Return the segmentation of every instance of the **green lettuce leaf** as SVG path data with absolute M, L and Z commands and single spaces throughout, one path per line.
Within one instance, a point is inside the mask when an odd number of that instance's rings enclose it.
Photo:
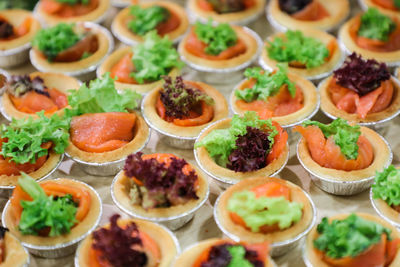
M 211 19 L 206 23 L 196 22 L 195 27 L 195 33 L 198 39 L 207 44 L 205 51 L 208 54 L 214 55 L 218 55 L 230 47 L 236 44 L 238 38 L 237 37 L 236 33 L 230 25 L 226 23 L 221 23 L 215 26 L 214 27 Z
M 325 63 L 325 59 L 329 56 L 329 51 L 325 44 L 316 39 L 309 37 L 304 36 L 301 31 L 296 31 L 288 30 L 285 34 L 285 38 L 277 37 L 272 40 L 273 41 L 268 41 L 268 45 L 266 49 L 270 58 L 279 62 L 299 62 L 306 65 L 307 68 L 312 68 L 317 67 Z
M 397 8 L 400 8 L 400 0 L 394 0 L 394 3 Z
M 75 216 L 77 211 L 77 207 L 73 201 L 71 195 L 55 198 L 52 196 L 47 196 L 44 191 L 34 179 L 22 172 L 21 177 L 18 181 L 19 186 L 34 200 L 28 201 L 21 200 L 21 205 L 23 209 L 19 225 L 19 229 L 23 235 L 38 235 L 41 230 L 48 227 L 50 228 L 49 236 L 57 236 L 68 233 L 72 227 L 76 222 Z
M 134 5 L 130 7 L 130 13 L 134 18 L 128 22 L 128 28 L 133 32 L 139 35 L 143 36 L 148 32 L 155 29 L 159 23 L 166 21 L 170 17 L 170 12 L 166 8 L 159 6 L 154 6 L 143 8 L 138 5 Z
M 151 31 L 145 35 L 144 42 L 133 47 L 133 55 L 132 60 L 134 64 L 136 71 L 130 74 L 138 83 L 142 84 L 142 83 L 160 80 L 162 76 L 167 75 L 174 68 L 182 68 L 184 64 L 179 60 L 179 55 L 166 35 L 163 39 L 157 35 L 156 31 Z
M 294 83 L 290 81 L 287 75 L 287 66 L 278 63 L 278 68 L 277 72 L 273 74 L 269 72 L 263 72 L 261 68 L 257 67 L 249 68 L 246 69 L 244 74 L 246 78 L 251 79 L 255 79 L 256 81 L 255 85 L 251 88 L 246 88 L 242 90 L 237 89 L 235 92 L 235 96 L 239 99 L 243 100 L 246 102 L 251 102 L 257 100 L 267 100 L 268 97 L 276 95 L 280 90 L 281 87 L 286 84 L 288 86 L 288 90 L 291 96 L 294 97 L 296 93 L 296 88 Z
M 387 41 L 391 32 L 396 28 L 395 22 L 389 17 L 381 13 L 378 9 L 374 8 L 369 8 L 361 17 L 361 23 L 360 27 L 358 31 L 358 35 L 371 39 L 383 41 Z
M 307 126 L 314 125 L 319 127 L 322 131 L 325 137 L 329 138 L 332 134 L 335 144 L 339 146 L 342 154 L 348 159 L 356 159 L 358 156 L 358 150 L 359 148 L 357 143 L 358 139 L 361 134 L 360 126 L 358 125 L 350 126 L 346 120 L 339 118 L 335 120 L 330 124 L 325 124 L 315 121 L 305 121 L 302 125 Z
M 254 267 L 254 266 L 250 261 L 246 259 L 246 249 L 241 245 L 233 245 L 231 246 L 227 246 L 227 249 L 232 257 L 227 267 Z
M 348 256 L 355 257 L 367 250 L 370 246 L 380 242 L 382 234 L 386 234 L 389 240 L 391 240 L 390 233 L 391 235 L 391 230 L 384 227 L 377 223 L 363 219 L 355 214 L 352 214 L 343 220 L 333 220 L 330 224 L 326 217 L 322 219 L 321 223 L 317 226 L 317 230 L 320 235 L 317 239 L 314 240 L 314 247 L 323 252 L 328 256 L 332 258 L 343 258 Z
M 0 10 L 9 9 L 22 9 L 33 10 L 38 1 L 39 0 L 4 0 L 0 1 Z
M 231 121 L 229 128 L 213 130 L 199 142 L 195 144 L 195 148 L 205 147 L 208 152 L 215 162 L 221 166 L 225 167 L 228 161 L 228 158 L 232 151 L 232 150 L 236 148 L 236 139 L 241 135 L 245 135 L 247 132 L 246 128 L 249 126 L 260 129 L 264 129 L 269 130 L 269 134 L 268 138 L 270 142 L 270 147 L 272 147 L 274 143 L 274 137 L 279 133 L 276 129 L 272 124 L 272 120 L 263 120 L 259 119 L 257 113 L 253 111 L 250 111 L 245 113 L 243 117 L 237 116 L 239 115 L 234 115 Z
M 114 80 L 110 77 L 110 73 L 105 73 L 103 77 L 92 80 L 88 86 L 84 84 L 77 90 L 70 90 L 70 94 L 68 97 L 69 104 L 73 108 L 67 112 L 67 114 L 78 115 L 89 113 L 118 112 L 125 112 L 137 108 L 141 99 L 141 95 L 131 90 L 123 90 L 120 94 L 115 87 Z
M 42 144 L 50 141 L 53 143 L 53 149 L 57 154 L 62 154 L 69 143 L 69 129 L 70 119 L 67 117 L 60 117 L 56 114 L 49 118 L 44 115 L 44 111 L 37 113 L 40 118 L 34 119 L 30 117 L 26 119 L 13 120 L 9 125 L 1 125 L 1 129 L 0 134 L 2 138 L 6 138 L 9 140 L 2 144 L 2 148 L 0 153 L 3 157 L 8 158 L 16 163 L 21 164 L 29 162 L 31 163 L 35 163 L 37 159 L 42 156 L 48 155 L 48 150 L 41 147 Z
M 377 171 L 375 177 L 375 182 L 372 186 L 373 198 L 377 199 L 381 199 L 385 201 L 389 206 L 396 206 L 400 205 L 400 170 L 396 169 L 392 164 L 381 172 Z

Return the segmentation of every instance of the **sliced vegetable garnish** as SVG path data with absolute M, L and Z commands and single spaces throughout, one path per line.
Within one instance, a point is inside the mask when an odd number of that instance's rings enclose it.
M 13 75 L 9 81 L 7 83 L 7 92 L 17 97 L 19 97 L 24 94 L 32 90 L 40 94 L 43 94 L 49 97 L 49 93 L 43 89 L 45 89 L 43 78 L 42 80 L 39 76 L 37 76 L 33 79 L 31 79 L 29 75 Z
M 59 53 L 75 45 L 82 37 L 77 34 L 74 30 L 74 24 L 59 23 L 55 26 L 45 29 L 41 29 L 35 36 L 32 45 L 41 51 L 50 61 L 56 58 Z
M 346 120 L 339 118 L 333 121 L 332 123 L 328 124 L 324 124 L 320 122 L 314 121 L 305 121 L 303 124 L 304 127 L 314 125 L 320 128 L 326 138 L 332 135 L 336 145 L 340 147 L 341 153 L 348 159 L 357 159 L 359 152 L 358 154 L 359 147 L 357 143 L 358 139 L 361 134 L 360 126 L 358 125 L 350 126 Z
M 230 25 L 226 23 L 221 23 L 215 26 L 214 27 L 213 22 L 214 21 L 210 20 L 206 23 L 196 22 L 195 27 L 195 33 L 198 39 L 206 44 L 205 53 L 212 55 L 218 55 L 230 47 L 236 44 L 238 38 L 236 33 Z
M 72 227 L 77 221 L 75 217 L 77 210 L 76 204 L 73 202 L 71 194 L 60 197 L 47 196 L 42 187 L 33 179 L 24 173 L 22 173 L 21 177 L 18 181 L 18 185 L 34 200 L 30 201 L 21 200 L 21 205 L 23 209 L 22 212 L 18 227 L 22 234 L 27 235 L 38 235 L 48 228 L 49 228 L 49 236 L 57 236 L 68 233 Z
M 134 18 L 128 22 L 128 26 L 131 31 L 139 35 L 144 35 L 148 32 L 155 29 L 159 23 L 166 21 L 170 15 L 170 12 L 165 8 L 161 6 L 154 6 L 143 8 L 138 5 L 134 5 L 130 7 L 130 13 Z
M 0 153 L 3 157 L 7 158 L 16 163 L 21 164 L 29 162 L 34 164 L 38 158 L 49 154 L 49 149 L 41 147 L 45 142 L 52 142 L 52 149 L 58 154 L 62 154 L 69 143 L 69 125 L 70 119 L 67 117 L 60 117 L 55 114 L 49 118 L 45 116 L 43 111 L 39 113 L 36 114 L 40 117 L 35 120 L 31 117 L 25 119 L 14 120 L 8 125 L 2 125 L 1 127 L 0 136 L 8 141 L 2 143 L 2 149 Z
M 251 102 L 257 100 L 267 100 L 268 97 L 276 95 L 280 90 L 282 86 L 286 85 L 288 86 L 288 90 L 291 96 L 294 97 L 296 93 L 296 88 L 294 83 L 290 81 L 287 75 L 287 66 L 278 63 L 278 70 L 274 73 L 264 72 L 260 67 L 247 68 L 244 73 L 244 74 L 247 79 L 254 79 L 256 84 L 251 88 L 246 88 L 242 90 L 238 89 L 235 92 L 235 96 L 239 99 L 243 100 L 247 102 Z
M 375 178 L 375 182 L 372 186 L 373 197 L 376 199 L 381 199 L 385 201 L 389 206 L 400 206 L 400 170 L 396 168 L 392 165 L 391 165 L 385 169 L 381 172 L 376 172 Z
M 312 2 L 312 0 L 279 0 L 279 8 L 289 14 L 293 14 L 303 9 L 304 8 Z
M 131 90 L 123 90 L 120 94 L 115 87 L 114 80 L 110 77 L 110 73 L 105 73 L 103 77 L 91 81 L 88 86 L 84 84 L 77 90 L 71 90 L 68 99 L 69 103 L 72 108 L 68 113 L 74 115 L 79 115 L 87 113 L 119 112 L 125 112 L 137 108 L 139 104 L 138 103 L 141 98 L 141 95 Z
M 341 68 L 334 71 L 334 77 L 337 83 L 342 86 L 349 89 L 354 91 L 361 96 L 366 94 L 372 91 L 381 86 L 381 82 L 384 81 L 389 80 L 391 76 L 386 64 L 384 63 L 380 63 L 373 59 L 369 59 L 365 60 L 359 55 L 354 52 L 349 56 L 347 57 L 345 62 Z
M 93 232 L 93 241 L 92 248 L 100 252 L 101 257 L 107 261 L 107 263 L 113 266 L 147 266 L 148 258 L 145 252 L 140 250 L 143 248 L 143 243 L 139 236 L 139 232 L 136 224 L 132 222 L 123 227 L 120 227 L 117 222 L 120 216 L 121 215 L 115 214 L 110 218 L 110 227 L 103 227 Z
M 243 117 L 236 115 L 233 116 L 229 128 L 213 130 L 199 142 L 195 144 L 195 148 L 205 147 L 212 158 L 221 166 L 227 166 L 229 156 L 230 156 L 233 150 L 237 148 L 236 141 L 240 135 L 241 136 L 246 135 L 248 127 L 250 127 L 263 130 L 268 132 L 268 138 L 271 149 L 274 143 L 274 138 L 278 133 L 271 120 L 260 120 L 256 112 L 246 112 Z
M 162 38 L 157 35 L 156 31 L 151 31 L 144 36 L 144 42 L 133 47 L 133 56 L 132 58 L 136 71 L 130 74 L 138 83 L 143 84 L 141 83 L 160 80 L 162 75 L 167 75 L 174 68 L 182 68 L 184 64 L 180 61 L 179 56 L 171 41 L 166 36 Z
M 167 116 L 175 118 L 180 118 L 187 117 L 191 111 L 199 108 L 201 101 L 205 101 L 208 105 L 212 105 L 215 101 L 213 99 L 203 92 L 184 83 L 182 76 L 177 76 L 174 81 L 170 76 L 166 76 L 162 79 L 164 79 L 163 89 L 160 94 L 160 98 L 166 110 L 165 112 Z
M 288 30 L 283 37 L 275 37 L 272 41 L 268 41 L 268 45 L 266 49 L 270 58 L 280 62 L 295 63 L 293 62 L 304 64 L 308 68 L 312 68 L 317 67 L 325 63 L 326 60 L 329 56 L 329 51 L 324 43 L 316 39 L 311 37 L 307 37 L 300 31 L 296 31 Z
M 396 27 L 396 23 L 389 17 L 381 13 L 378 9 L 374 8 L 369 8 L 361 17 L 361 23 L 360 27 L 358 31 L 358 35 L 370 39 L 378 40 L 383 41 L 388 41 L 390 33 L 392 33 Z
M 355 257 L 367 250 L 370 246 L 380 242 L 383 234 L 386 234 L 388 240 L 391 240 L 390 233 L 391 235 L 391 230 L 379 224 L 372 221 L 369 221 L 360 217 L 355 214 L 353 214 L 342 220 L 334 220 L 329 224 L 328 218 L 324 217 L 321 222 L 317 227 L 317 230 L 320 235 L 314 241 L 315 248 L 325 253 L 328 257 L 336 259 L 343 258 L 348 256 Z

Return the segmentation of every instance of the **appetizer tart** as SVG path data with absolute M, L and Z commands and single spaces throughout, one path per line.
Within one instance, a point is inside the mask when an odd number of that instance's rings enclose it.
M 108 11 L 110 7 L 110 0 L 67 0 L 69 1 L 61 0 L 40 0 L 35 8 L 35 14 L 42 20 L 45 25 L 51 26 L 55 25 L 61 22 L 66 22 L 70 23 L 77 22 L 88 21 L 96 23 L 102 23 L 105 19 Z
M 59 73 L 50 73 L 34 72 L 29 75 L 13 76 L 8 80 L 5 92 L 1 98 L 1 103 L 0 110 L 2 114 L 6 119 L 11 120 L 11 118 L 24 118 L 30 116 L 37 117 L 36 112 L 44 111 L 47 116 L 54 114 L 62 115 L 65 109 L 68 105 L 68 98 L 69 90 L 79 88 L 80 82 L 75 78 Z
M 111 27 L 114 35 L 122 42 L 128 45 L 134 45 L 140 42 L 143 42 L 143 36 L 147 33 L 153 30 L 156 30 L 158 35 L 162 36 L 166 36 L 175 43 L 179 41 L 183 35 L 187 30 L 189 26 L 189 22 L 184 9 L 179 5 L 175 3 L 167 1 L 154 1 L 152 2 L 146 2 L 128 7 L 119 12 L 114 19 Z
M 296 185 L 281 179 L 269 177 L 257 177 L 244 180 L 230 187 L 224 192 L 220 196 L 217 200 L 214 209 L 214 217 L 220 229 L 231 239 L 250 243 L 269 242 L 271 246 L 271 256 L 277 256 L 284 254 L 295 247 L 300 241 L 311 229 L 315 223 L 316 217 L 316 209 L 309 195 Z
M 65 256 L 74 252 L 78 243 L 95 229 L 100 219 L 102 210 L 101 201 L 99 196 L 96 191 L 87 184 L 74 180 L 64 178 L 38 183 L 33 179 L 24 173 L 18 183 L 4 209 L 2 216 L 2 222 L 22 243 L 31 253 L 42 257 L 53 258 Z
M 330 124 L 325 124 L 315 121 L 306 121 L 301 126 L 297 126 L 293 129 L 303 135 L 297 146 L 297 157 L 304 168 L 309 172 L 311 177 L 315 184 L 323 190 L 336 195 L 350 195 L 358 193 L 369 188 L 373 181 L 375 172 L 386 167 L 391 163 L 392 157 L 391 149 L 385 139 L 371 129 L 357 125 L 353 126 L 349 125 L 345 120 L 338 118 Z
M 195 244 L 186 249 L 176 260 L 173 266 L 176 267 L 186 266 L 184 267 L 215 266 L 238 266 L 255 267 L 259 266 L 270 267 L 276 267 L 276 265 L 269 256 L 269 246 L 267 242 L 250 244 L 242 242 L 238 243 L 231 240 L 214 238 L 202 241 Z
M 256 176 L 272 176 L 278 173 L 285 165 L 289 156 L 289 147 L 287 143 L 288 135 L 277 122 L 269 120 L 261 120 L 253 110 L 245 113 L 243 117 L 236 115 L 231 118 L 222 119 L 212 124 L 203 130 L 196 140 L 194 153 L 198 165 L 210 176 L 215 179 L 217 183 L 224 187 L 234 184 L 244 179 Z
M 135 219 L 120 219 L 120 215 L 115 214 L 110 217 L 110 222 L 96 230 L 81 243 L 77 250 L 75 258 L 75 267 L 114 266 L 131 266 L 144 267 L 149 266 L 170 267 L 175 257 L 180 251 L 179 244 L 174 234 L 166 228 L 162 226 L 148 221 Z
M 234 113 L 242 115 L 247 111 L 256 111 L 258 115 L 261 119 L 273 118 L 277 122 L 284 128 L 293 126 L 300 123 L 305 120 L 310 118 L 318 111 L 319 105 L 319 99 L 317 91 L 315 87 L 311 82 L 296 74 L 291 73 L 287 73 L 287 67 L 283 65 L 278 65 L 278 69 L 273 72 L 264 71 L 257 67 L 251 68 L 247 68 L 244 73 L 246 79 L 240 82 L 232 92 L 230 99 L 230 105 Z
M 28 60 L 28 51 L 31 46 L 31 42 L 36 33 L 38 32 L 41 27 L 39 22 L 33 16 L 31 12 L 20 9 L 10 9 L 8 10 L 0 10 L 0 23 L 1 27 L 0 32 L 0 67 L 8 68 L 19 65 Z
M 196 70 L 208 74 L 205 76 L 218 75 L 215 82 L 223 82 L 220 75 L 224 73 L 229 75 L 229 79 L 224 80 L 230 80 L 234 77 L 233 72 L 242 70 L 251 64 L 258 56 L 261 44 L 261 40 L 257 34 L 248 28 L 238 26 L 234 26 L 224 23 L 214 25 L 210 19 L 207 23 L 195 22 L 197 23 L 191 27 L 190 31 L 183 39 L 180 43 L 178 49 L 182 59 L 187 65 Z
M 350 11 L 350 7 L 349 0 L 326 1 L 322 0 L 271 0 L 268 5 L 267 12 L 267 17 L 272 26 L 278 31 L 285 31 L 288 29 L 295 29 L 309 27 L 325 31 L 331 31 L 336 29 L 347 17 Z
M 399 17 L 400 13 L 400 2 L 396 0 L 358 0 L 358 2 L 361 8 L 366 11 L 369 8 L 375 8 L 379 10 L 382 13 L 389 16 L 395 17 Z
M 400 111 L 400 88 L 399 81 L 395 78 L 391 76 L 390 72 L 385 63 L 379 63 L 373 59 L 365 60 L 360 56 L 353 52 L 346 60 L 344 64 L 339 69 L 335 70 L 333 74 L 320 84 L 319 88 L 321 100 L 321 110 L 328 116 L 334 119 L 340 117 L 352 122 L 364 125 L 370 125 L 385 122 L 397 116 Z
M 174 77 L 179 74 L 180 70 L 184 65 L 179 59 L 179 55 L 170 40 L 166 37 L 162 38 L 157 35 L 155 30 L 146 34 L 144 38 L 144 42 L 132 47 L 127 47 L 121 48 L 113 52 L 100 66 L 97 70 L 97 77 L 103 76 L 106 72 L 110 72 L 111 77 L 115 79 L 115 85 L 118 90 L 126 89 L 130 89 L 143 94 L 147 93 L 153 89 L 162 85 L 162 76 L 168 75 Z
M 163 86 L 155 89 L 151 92 L 147 94 L 142 103 L 142 114 L 148 125 L 162 136 L 162 140 L 174 147 L 186 149 L 192 149 L 195 141 L 201 130 L 210 124 L 223 118 L 227 117 L 229 112 L 227 103 L 223 95 L 213 87 L 202 82 L 184 81 L 181 76 L 177 76 L 174 80 L 171 77 L 165 76 Z
M 271 36 L 265 43 L 259 63 L 263 68 L 271 71 L 276 68 L 278 63 L 286 63 L 289 65 L 288 72 L 296 74 L 310 80 L 318 80 L 327 76 L 341 63 L 343 54 L 335 37 L 325 32 L 309 28 L 304 28 L 301 30 L 289 30 L 284 33 L 277 33 Z
M 400 227 L 400 201 L 398 197 L 400 190 L 400 170 L 391 165 L 385 169 L 381 172 L 377 172 L 375 178 L 375 182 L 372 186 L 370 194 L 371 201 L 374 208 L 379 215 L 384 219 L 397 227 Z
M 4 267 L 28 267 L 30 262 L 29 258 L 29 254 L 19 241 L 14 235 L 10 233 L 8 229 L 0 226 L 0 245 L 1 243 L 0 250 L 0 265 Z
M 187 7 L 189 15 L 192 21 L 200 20 L 206 22 L 210 17 L 214 20 L 219 23 L 227 23 L 241 25 L 245 25 L 255 20 L 263 13 L 266 0 L 236 0 L 232 1 L 218 0 L 187 0 Z
M 400 235 L 397 229 L 389 223 L 375 216 L 364 213 L 355 213 L 351 214 L 341 214 L 328 218 L 324 217 L 319 225 L 315 226 L 308 235 L 306 241 L 303 252 L 303 259 L 308 267 L 329 267 L 338 266 L 349 267 L 374 266 L 395 267 L 400 265 L 400 252 L 399 254 Z
M 31 117 L 12 121 L 9 125 L 1 125 L 1 129 L 0 176 L 0 189 L 12 189 L 16 184 L 22 172 L 27 173 L 35 179 L 40 180 L 47 178 L 55 171 L 62 160 L 64 151 L 68 143 L 68 119 L 58 117 L 56 114 L 49 118 L 44 116 L 43 112 L 37 114 L 38 118 L 34 119 Z
M 400 30 L 400 22 L 397 18 L 385 15 L 375 8 L 369 8 L 365 13 L 357 15 L 344 24 L 339 30 L 338 37 L 348 53 L 355 52 L 360 54 L 365 58 L 374 59 L 380 62 L 384 62 L 390 66 L 396 66 L 400 64 L 400 44 L 399 40 Z
M 115 204 L 124 212 L 133 217 L 160 223 L 173 230 L 178 229 L 192 219 L 196 210 L 200 208 L 208 198 L 209 191 L 207 179 L 202 172 L 195 167 L 184 160 L 172 154 L 159 153 L 144 155 L 140 152 L 128 156 L 123 171 L 119 172 L 113 181 L 111 188 L 111 195 Z
M 90 78 L 97 67 L 103 60 L 113 49 L 113 40 L 111 34 L 104 28 L 97 24 L 89 22 L 81 22 L 83 23 L 69 24 L 61 23 L 49 28 L 43 29 L 37 33 L 33 41 L 33 47 L 30 51 L 30 59 L 33 66 L 42 72 L 55 72 L 77 77 L 83 80 Z
M 108 72 L 102 79 L 92 80 L 88 86 L 83 85 L 69 95 L 69 103 L 72 109 L 70 113 L 72 117 L 70 125 L 70 136 L 69 145 L 66 150 L 67 155 L 83 167 L 84 170 L 90 174 L 103 176 L 116 174 L 122 166 L 125 158 L 130 154 L 134 152 L 139 151 L 146 145 L 150 135 L 150 131 L 144 120 L 138 113 L 132 110 L 138 107 L 138 102 L 141 96 L 133 91 L 125 90 L 120 94 L 115 88 L 114 83 Z

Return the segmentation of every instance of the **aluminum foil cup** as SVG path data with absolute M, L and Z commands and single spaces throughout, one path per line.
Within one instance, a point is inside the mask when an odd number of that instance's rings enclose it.
M 303 191 L 310 203 L 313 211 L 313 217 L 311 222 L 307 229 L 305 230 L 297 236 L 291 239 L 279 242 L 271 243 L 270 246 L 270 255 L 273 257 L 277 257 L 283 255 L 292 250 L 302 241 L 303 237 L 307 235 L 314 226 L 316 222 L 317 218 L 317 211 L 315 205 L 310 196 L 307 192 Z M 241 242 L 240 238 L 234 234 L 227 231 L 223 226 L 219 220 L 218 212 L 217 207 L 219 202 L 222 195 L 220 195 L 217 199 L 214 205 L 214 210 L 213 214 L 217 225 L 222 232 L 231 239 L 237 242 Z
M 6 71 L 2 69 L 0 69 L 0 75 L 4 76 L 7 82 L 10 78 L 10 74 Z M 6 84 L 3 85 L 5 86 L 0 87 L 0 95 L 2 95 L 4 93 L 6 88 Z
M 118 178 L 119 174 L 117 174 L 114 179 L 111 186 L 111 196 L 116 206 L 122 211 L 126 214 L 132 217 L 149 221 L 163 225 L 171 230 L 176 230 L 180 228 L 187 223 L 193 218 L 196 211 L 207 201 L 209 195 L 209 191 L 207 188 L 207 192 L 202 201 L 198 203 L 198 205 L 192 209 L 181 214 L 176 216 L 166 217 L 148 217 L 139 215 L 128 209 L 122 205 L 117 200 L 115 196 L 114 191 L 115 184 Z
M 88 81 L 96 77 L 96 70 L 107 57 L 114 49 L 114 41 L 113 37 L 109 31 L 105 28 L 93 22 L 81 22 L 85 28 L 94 28 L 98 30 L 104 34 L 108 40 L 109 45 L 107 53 L 103 57 L 103 58 L 94 64 L 87 68 L 78 70 L 62 72 L 63 74 L 74 77 L 82 81 Z M 29 57 L 32 64 L 35 68 L 41 72 L 49 72 L 48 68 L 44 68 L 38 63 L 33 55 L 33 47 L 29 52 Z
M 71 254 L 77 249 L 78 243 L 91 233 L 91 232 L 95 230 L 100 221 L 102 210 L 101 199 L 99 195 L 96 190 L 87 184 L 84 185 L 88 186 L 92 190 L 98 199 L 100 203 L 100 210 L 99 215 L 95 223 L 92 227 L 88 232 L 73 240 L 68 242 L 59 244 L 52 246 L 43 246 L 33 245 L 28 243 L 22 242 L 20 243 L 32 254 L 40 257 L 49 258 L 58 258 L 66 256 Z M 4 208 L 2 215 L 2 220 L 4 227 L 8 227 L 5 224 L 5 215 L 9 205 L 10 205 L 10 200 L 8 200 Z M 74 181 L 84 184 L 79 181 L 75 180 Z
M 184 56 L 182 52 L 183 46 L 179 46 L 178 48 L 180 55 L 181 60 L 187 64 L 188 66 L 197 71 L 202 80 L 207 83 L 214 84 L 229 84 L 240 81 L 243 76 L 243 70 L 251 65 L 260 55 L 263 44 L 261 39 L 256 32 L 244 26 L 244 30 L 248 33 L 257 41 L 258 47 L 257 51 L 252 58 L 240 65 L 234 67 L 221 69 L 219 68 L 213 68 L 206 66 L 199 65 L 191 62 Z
M 379 216 L 386 221 L 387 221 L 396 227 L 400 229 L 400 223 L 393 220 L 388 217 L 383 213 L 381 211 L 378 207 L 378 205 L 373 197 L 372 187 L 370 190 L 370 195 L 369 193 L 371 203 L 373 207 Z
M 29 59 L 28 53 L 29 55 L 29 50 L 31 47 L 31 43 L 29 42 L 21 46 L 15 48 L 2 51 L 0 51 L 0 67 L 3 68 L 9 68 L 14 67 L 20 65 L 25 62 Z
M 124 8 L 129 6 L 132 5 L 131 1 L 129 0 L 111 0 L 111 5 L 117 8 Z

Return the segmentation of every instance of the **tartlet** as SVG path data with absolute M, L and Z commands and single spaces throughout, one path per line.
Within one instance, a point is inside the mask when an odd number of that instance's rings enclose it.
M 382 13 L 387 15 L 397 17 L 395 16 L 400 17 L 400 9 L 394 10 L 396 9 L 388 8 L 387 8 L 378 4 L 373 0 L 358 0 L 358 3 L 359 5 L 364 11 L 371 7 L 376 8 Z
M 198 4 L 199 0 L 187 0 L 187 8 L 190 15 L 191 20 L 194 21 L 199 20 L 206 21 L 210 18 L 220 23 L 230 23 L 240 25 L 245 25 L 257 19 L 263 12 L 266 0 L 254 0 L 254 6 L 241 11 L 226 13 L 222 13 L 220 14 L 213 10 L 210 11 L 202 9 Z
M 30 261 L 28 252 L 26 250 L 22 245 L 18 239 L 6 229 L 3 228 L 2 231 L 5 231 L 1 239 L 4 245 L 2 249 L 3 254 L 2 258 L 2 262 L 0 263 L 2 267 L 25 267 L 29 266 Z
M 58 15 L 57 13 L 51 14 L 45 11 L 43 7 L 43 2 L 52 2 L 55 0 L 47 1 L 41 0 L 35 7 L 34 11 L 37 16 L 42 20 L 45 25 L 50 26 L 54 25 L 61 22 L 75 22 L 90 21 L 96 23 L 102 23 L 106 18 L 107 13 L 110 8 L 110 0 L 97 0 L 98 4 L 95 9 L 92 10 L 88 13 L 81 15 L 70 16 L 66 17 Z
M 132 19 L 132 15 L 130 15 L 130 7 L 127 7 L 119 12 L 114 19 L 111 28 L 113 33 L 119 40 L 125 44 L 130 45 L 134 45 L 139 42 L 143 42 L 143 37 L 134 33 L 127 27 L 127 23 Z M 164 7 L 178 17 L 180 21 L 178 27 L 172 31 L 165 34 L 175 43 L 177 43 L 185 33 L 189 26 L 189 22 L 186 14 L 184 9 L 179 5 L 175 3 L 166 1 L 156 1 L 152 2 L 148 2 L 139 4 L 140 7 L 145 8 L 156 6 Z
M 268 5 L 266 13 L 269 21 L 274 28 L 279 31 L 284 31 L 288 29 L 293 29 L 300 28 L 309 27 L 325 31 L 332 31 L 336 29 L 347 17 L 350 11 L 350 5 L 348 0 L 340 0 L 332 2 L 333 1 L 314 0 L 312 1 L 316 1 L 325 8 L 329 15 L 323 18 L 315 20 L 303 20 L 297 19 L 293 17 L 289 14 L 282 10 L 279 6 L 279 0 L 271 0 Z M 301 12 L 303 10 L 297 12 Z
M 317 226 L 315 226 L 307 236 L 303 250 L 303 257 L 304 261 L 308 267 L 330 267 L 333 266 L 328 264 L 320 258 L 322 256 L 317 254 L 314 248 L 314 240 L 318 237 Z M 391 236 L 395 238 L 400 238 L 399 230 L 389 223 L 383 220 L 376 216 L 370 214 L 364 213 L 357 213 L 355 214 L 363 219 L 377 223 L 391 230 Z M 397 252 L 394 259 L 388 267 L 394 267 L 400 265 L 400 253 Z M 329 222 L 335 219 L 342 220 L 349 216 L 349 214 L 339 214 L 341 215 L 336 215 L 328 218 Z
M 329 75 L 331 71 L 341 64 L 344 55 L 335 37 L 325 32 L 318 30 L 310 28 L 302 28 L 301 31 L 305 37 L 310 37 L 315 39 L 321 42 L 327 46 L 333 43 L 333 52 L 329 56 L 329 60 L 317 67 L 309 68 L 311 69 L 293 67 L 289 66 L 288 71 L 299 75 L 307 79 L 312 80 L 318 80 L 323 78 Z M 278 61 L 269 58 L 268 53 L 266 49 L 269 45 L 266 41 L 262 50 L 261 57 L 258 63 L 265 69 L 271 71 L 277 67 Z M 276 33 L 267 39 L 272 40 L 277 37 L 284 38 L 286 34 L 282 33 Z
M 59 73 L 51 73 L 33 72 L 28 76 L 32 79 L 38 77 L 43 80 L 43 84 L 46 88 L 51 89 L 56 89 L 62 93 L 68 96 L 70 90 L 76 89 L 80 87 L 80 82 L 75 78 Z M 1 103 L 0 110 L 2 114 L 6 119 L 10 120 L 13 118 L 19 119 L 21 118 L 25 118 L 29 116 L 37 117 L 37 114 L 26 113 L 19 110 L 15 107 L 10 97 L 10 93 L 6 91 L 1 98 Z M 55 114 L 62 115 L 66 107 L 58 110 L 53 113 L 47 114 L 50 115 Z
M 28 51 L 32 44 L 30 43 L 37 32 L 41 27 L 39 21 L 34 18 L 32 13 L 26 10 L 14 9 L 10 10 L 4 10 L 0 11 L 0 16 L 6 19 L 13 27 L 20 26 L 26 19 L 30 19 L 30 24 L 28 32 L 19 37 L 8 40 L 0 40 L 0 67 L 4 67 L 7 68 L 19 65 L 28 60 Z
M 101 200 L 97 192 L 90 186 L 82 182 L 70 179 L 60 178 L 51 182 L 79 188 L 83 188 L 89 192 L 91 201 L 89 210 L 85 217 L 77 224 L 72 228 L 68 234 L 51 237 L 47 236 L 23 235 L 19 230 L 14 220 L 11 210 L 11 206 L 10 199 L 7 203 L 2 214 L 2 219 L 3 225 L 9 228 L 10 232 L 16 236 L 21 241 L 22 245 L 28 249 L 31 253 L 42 257 L 55 258 L 64 256 L 72 253 L 75 251 L 77 244 L 94 230 L 99 222 L 102 212 L 102 205 Z
M 91 78 L 94 72 L 104 59 L 112 50 L 114 46 L 113 38 L 107 29 L 97 24 L 90 22 L 77 22 L 74 27 L 81 29 L 89 29 L 90 32 L 94 34 L 98 42 L 98 49 L 94 53 L 87 57 L 78 61 L 68 62 L 49 62 L 38 49 L 34 47 L 31 49 L 29 54 L 32 65 L 41 72 L 49 72 L 62 73 L 67 75 L 76 77 L 82 80 L 87 80 Z
M 223 95 L 213 87 L 205 83 L 190 81 L 184 81 L 188 84 L 194 86 L 194 88 L 201 88 L 203 92 L 214 100 L 214 104 L 212 106 L 213 112 L 213 116 L 211 120 L 205 124 L 197 126 L 180 126 L 170 122 L 168 122 L 161 118 L 157 112 L 156 104 L 160 94 L 162 87 L 158 87 L 145 96 L 142 102 L 142 114 L 148 125 L 162 136 L 164 141 L 170 145 L 179 148 L 184 148 L 189 149 L 193 148 L 194 141 L 202 130 L 210 124 L 228 116 L 229 111 L 227 102 Z
M 134 222 L 139 231 L 145 233 L 156 242 L 159 248 L 162 257 L 161 261 L 156 264 L 161 267 L 169 267 L 178 253 L 180 252 L 180 249 L 178 241 L 172 232 L 166 228 L 162 226 L 148 221 L 136 219 L 118 219 L 118 224 L 121 228 L 130 224 Z M 84 239 L 79 246 L 76 252 L 75 259 L 75 267 L 91 267 L 89 258 L 90 254 L 91 247 L 94 242 L 93 233 Z M 111 223 L 109 223 L 99 228 L 109 229 Z
M 284 254 L 297 245 L 300 240 L 309 232 L 314 225 L 316 220 L 316 209 L 309 195 L 300 188 L 300 187 L 282 179 L 270 177 L 258 177 L 256 178 L 249 178 L 230 187 L 220 195 L 216 202 L 214 209 L 214 217 L 220 229 L 230 238 L 236 241 L 243 241 L 249 243 L 255 243 L 268 241 L 271 246 L 271 256 L 278 256 Z M 288 228 L 281 230 L 277 230 L 269 233 L 253 232 L 233 222 L 227 209 L 229 200 L 234 193 L 251 189 L 269 182 L 275 182 L 290 188 L 291 200 L 303 204 L 301 220 L 293 224 Z

